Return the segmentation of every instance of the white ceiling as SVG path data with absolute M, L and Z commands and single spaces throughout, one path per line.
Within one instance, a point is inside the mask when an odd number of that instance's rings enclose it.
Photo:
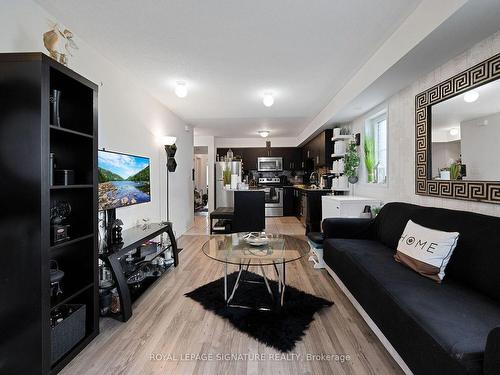
M 355 0 L 345 1 L 261 0 L 245 1 L 223 0 L 180 0 L 176 1 L 132 0 L 111 1 L 93 0 L 36 0 L 79 36 L 116 64 L 127 70 L 143 81 L 148 90 L 177 114 L 195 127 L 196 134 L 230 137 L 255 137 L 257 130 L 270 129 L 273 137 L 297 136 L 419 4 L 420 0 Z M 176 98 L 172 87 L 178 79 L 188 83 L 189 95 L 184 99 Z M 274 91 L 275 103 L 271 109 L 263 106 L 261 96 L 264 91 Z
M 349 121 L 354 118 L 361 115 L 405 87 L 409 85 L 422 76 L 444 64 L 450 59 L 470 48 L 475 44 L 499 30 L 500 0 L 474 0 L 467 2 L 435 29 L 408 53 L 381 75 L 367 88 L 351 102 L 329 120 L 327 125 Z

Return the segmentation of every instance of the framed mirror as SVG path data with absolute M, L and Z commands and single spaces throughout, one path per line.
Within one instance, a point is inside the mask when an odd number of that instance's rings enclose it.
M 415 105 L 416 142 L 415 146 L 416 176 L 416 194 L 495 203 L 500 203 L 500 53 L 487 60 L 417 95 Z

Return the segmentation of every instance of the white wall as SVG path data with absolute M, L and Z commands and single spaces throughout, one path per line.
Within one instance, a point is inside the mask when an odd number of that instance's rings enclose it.
M 480 62 L 500 52 L 500 31 L 477 44 L 473 47 L 415 82 L 392 97 L 385 103 L 381 105 L 388 108 L 389 157 L 388 182 L 386 186 L 376 186 L 360 183 L 356 184 L 356 195 L 360 195 L 380 199 L 385 202 L 396 201 L 403 201 L 417 204 L 478 212 L 491 215 L 500 216 L 500 205 L 421 196 L 415 194 L 415 160 L 414 151 L 415 135 L 414 112 L 415 95 Z M 354 132 L 361 132 L 365 119 L 370 116 L 371 111 L 351 122 Z
M 103 84 L 99 90 L 99 147 L 122 152 L 151 157 L 151 184 L 152 202 L 118 209 L 117 214 L 124 222 L 127 227 L 134 225 L 138 219 L 146 218 L 157 219 L 166 218 L 165 179 L 165 152 L 156 141 L 156 135 L 177 135 L 178 151 L 176 157 L 178 165 L 177 171 L 171 174 L 171 217 L 177 235 L 183 234 L 193 223 L 193 190 L 185 188 L 192 185 L 191 176 L 193 144 L 193 133 L 185 131 L 185 123 L 146 91 L 134 78 L 94 50 L 76 35 L 75 40 L 79 48 L 69 62 L 69 67 L 94 82 Z M 46 52 L 42 40 L 42 34 L 49 29 L 50 21 L 60 22 L 64 24 L 63 20 L 56 20 L 42 8 L 30 0 L 18 0 L 10 2 L 3 1 L 0 10 L 0 22 L 2 29 L 0 36 L 0 52 L 30 52 L 39 51 Z
M 475 180 L 500 181 L 500 175 L 499 150 L 498 145 L 500 138 L 500 113 L 497 113 L 472 120 L 462 122 L 460 125 L 462 140 L 461 144 L 462 162 L 467 166 L 467 180 Z

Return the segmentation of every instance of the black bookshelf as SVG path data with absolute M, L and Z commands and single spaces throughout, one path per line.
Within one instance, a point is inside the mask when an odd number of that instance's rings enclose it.
M 0 342 L 0 373 L 56 374 L 89 343 L 99 332 L 97 245 L 97 85 L 41 53 L 0 54 L 0 87 L 2 106 L 0 113 L 0 169 L 2 173 L 1 190 L 4 195 L 0 228 L 2 247 L 0 325 L 3 338 Z M 67 304 L 85 305 L 84 336 L 55 361 L 51 357 L 51 313 Z M 58 201 L 70 202 L 72 211 L 67 220 L 69 237 L 66 241 L 55 243 L 51 240 L 50 208 Z M 50 167 L 49 156 L 55 154 L 57 169 L 68 169 L 74 171 L 74 181 L 69 185 L 50 184 Z M 53 259 L 65 273 L 61 284 L 62 294 L 51 296 L 49 269 Z M 61 91 L 60 127 L 50 121 L 50 92 L 55 89 Z

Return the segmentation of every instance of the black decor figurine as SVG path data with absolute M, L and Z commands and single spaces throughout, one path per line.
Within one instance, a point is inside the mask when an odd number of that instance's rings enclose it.
M 68 231 L 69 231 L 70 224 L 64 224 L 64 222 L 71 213 L 71 205 L 66 201 L 56 201 L 54 205 L 50 210 L 50 217 L 52 230 L 51 233 L 51 240 L 53 244 L 56 244 L 70 239 Z
M 115 244 L 119 244 L 123 243 L 122 232 L 122 228 L 123 224 L 122 220 L 116 218 L 112 225 L 112 243 Z

